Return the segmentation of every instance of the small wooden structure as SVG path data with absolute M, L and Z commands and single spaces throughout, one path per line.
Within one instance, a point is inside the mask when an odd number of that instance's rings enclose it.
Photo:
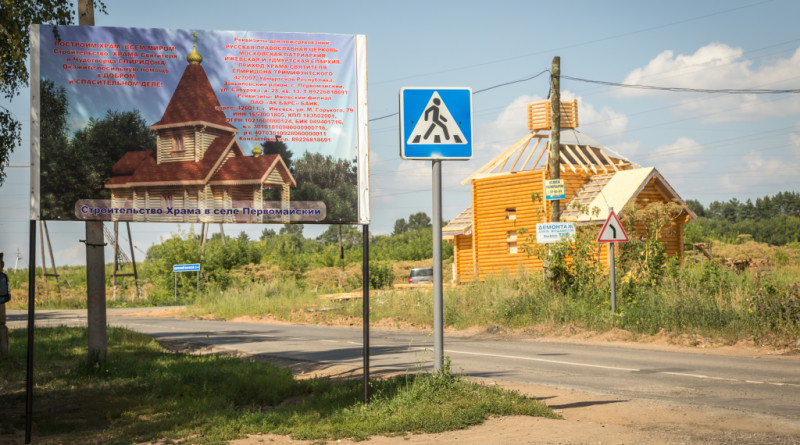
M 252 156 L 246 156 L 236 136 L 239 130 L 229 123 L 201 64 L 202 58 L 196 51 L 196 47 L 187 57 L 188 64 L 171 98 L 161 119 L 150 127 L 157 135 L 157 150 L 127 152 L 112 168 L 112 177 L 104 186 L 111 190 L 112 207 L 122 209 L 162 209 L 162 214 L 144 213 L 129 215 L 125 219 L 135 221 L 176 221 L 176 214 L 168 214 L 167 209 L 171 208 L 181 216 L 177 220 L 189 222 L 261 222 L 264 217 L 224 211 L 238 208 L 263 209 L 263 188 L 281 188 L 281 210 L 289 210 L 290 187 L 296 187 L 295 180 L 280 155 L 274 154 L 261 156 L 262 150 L 256 145 Z M 114 220 L 124 219 L 118 214 L 114 214 Z
M 542 260 L 524 252 L 522 229 L 535 241 L 536 224 L 549 221 L 550 205 L 544 198 L 544 181 L 550 178 L 549 163 L 550 101 L 528 103 L 528 127 L 531 131 L 505 151 L 464 180 L 462 184 L 470 183 L 472 205 L 443 228 L 443 239 L 454 242 L 454 270 L 459 282 L 483 279 L 488 275 L 505 273 L 514 275 L 521 270 L 542 269 Z M 577 130 L 578 120 L 577 100 L 561 103 L 560 162 L 560 177 L 565 182 L 565 198 L 562 202 L 560 220 L 579 224 L 602 224 L 608 216 L 610 206 L 620 215 L 630 202 L 642 207 L 653 202 L 676 202 L 683 210 L 663 236 L 668 255 L 681 255 L 683 244 L 683 224 L 697 218 L 662 175 L 653 167 L 643 168 Z M 599 208 L 599 214 L 589 215 L 578 209 L 582 207 Z M 602 256 L 607 254 L 607 242 L 598 247 Z M 542 200 L 532 200 L 533 194 L 538 194 Z

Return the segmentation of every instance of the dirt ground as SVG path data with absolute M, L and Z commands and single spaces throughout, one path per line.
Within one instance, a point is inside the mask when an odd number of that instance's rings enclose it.
M 494 418 L 468 429 L 436 434 L 410 434 L 394 437 L 375 437 L 358 443 L 363 445 L 428 444 L 680 444 L 800 444 L 800 420 L 793 421 L 712 408 L 687 406 L 642 399 L 626 399 L 605 394 L 590 393 L 555 387 L 489 380 L 477 380 L 483 383 L 517 391 L 526 396 L 539 399 L 564 417 L 560 420 L 517 416 Z M 599 342 L 623 347 L 691 351 L 708 354 L 775 356 L 800 362 L 797 348 L 782 350 L 745 342 L 735 345 L 722 345 L 698 336 L 671 336 L 664 333 L 643 337 L 619 330 L 600 334 L 566 326 L 516 332 L 509 332 L 499 327 L 452 332 L 446 335 L 488 338 L 535 338 L 540 341 Z M 274 359 L 268 359 L 274 364 L 291 368 L 298 378 L 310 377 L 359 378 L 359 370 L 336 365 Z M 315 444 L 320 442 L 294 440 L 285 436 L 263 434 L 229 442 L 233 445 L 271 444 L 279 445 Z M 330 444 L 354 444 L 349 440 L 333 440 Z M 172 349 L 194 349 L 189 345 L 172 345 Z M 216 351 L 207 348 L 193 352 L 207 353 Z M 178 314 L 160 314 L 160 316 L 174 316 Z M 245 321 L 258 321 L 248 317 Z
M 646 400 L 626 399 L 607 395 L 546 386 L 487 380 L 476 380 L 484 384 L 500 386 L 543 401 L 564 418 L 559 420 L 520 416 L 493 418 L 480 425 L 468 429 L 436 434 L 410 434 L 394 437 L 374 436 L 369 440 L 356 443 L 367 445 L 430 444 L 464 445 L 469 444 L 719 444 L 800 444 L 800 422 L 744 414 L 732 411 L 686 406 Z M 329 376 L 336 378 L 358 377 L 359 372 L 341 366 L 274 360 L 275 364 L 289 367 L 300 377 Z M 271 444 L 282 445 L 315 444 L 320 442 L 293 440 L 289 437 L 270 434 L 263 434 L 229 442 L 233 445 Z M 334 440 L 323 443 L 340 444 L 356 444 L 349 440 Z

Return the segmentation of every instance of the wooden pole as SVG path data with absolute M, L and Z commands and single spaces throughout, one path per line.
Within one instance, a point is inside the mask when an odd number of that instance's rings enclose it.
M 560 56 L 555 56 L 552 61 L 551 76 L 551 121 L 550 144 L 550 154 L 549 158 L 550 162 L 550 179 L 560 179 L 560 80 Z M 558 200 L 550 201 L 551 207 L 551 221 L 556 222 L 560 221 L 560 204 Z
M 135 256 L 130 227 L 130 223 L 126 221 L 126 225 L 127 229 L 131 254 L 131 260 L 132 264 L 135 283 L 137 295 L 137 299 L 140 299 L 141 297 L 139 282 Z
M 47 280 L 47 274 L 45 258 L 44 239 L 44 234 L 42 222 L 40 219 L 38 222 L 41 242 L 40 244 L 41 250 L 41 254 L 43 286 L 44 295 L 46 296 L 48 295 Z
M 91 362 L 98 364 L 105 363 L 107 355 L 106 306 L 106 301 L 104 251 L 103 221 L 85 221 L 86 239 L 87 281 L 87 313 L 89 357 Z M 94 0 L 78 0 L 78 21 L 80 26 L 94 26 Z
M 342 229 L 341 224 L 338 224 L 338 243 L 339 257 L 340 259 L 344 259 L 343 245 L 342 242 Z
M 57 285 L 58 283 L 58 275 L 54 259 L 53 249 L 50 241 L 49 232 L 46 221 L 43 221 L 44 234 L 46 239 L 49 255 L 51 260 L 52 274 L 55 278 Z M 60 288 L 59 291 L 60 293 Z
M 112 300 L 115 300 L 117 295 L 117 279 L 119 251 L 119 247 L 118 238 L 119 234 L 118 225 L 118 221 L 114 221 L 114 260 L 112 278 Z

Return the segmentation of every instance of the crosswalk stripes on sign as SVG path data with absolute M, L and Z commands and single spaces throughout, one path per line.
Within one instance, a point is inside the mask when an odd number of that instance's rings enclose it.
M 466 160 L 471 159 L 473 151 L 472 100 L 472 90 L 467 87 L 403 87 L 400 91 L 400 158 L 405 159 L 428 160 Z
M 434 91 L 419 118 L 406 143 L 410 145 L 417 144 L 466 144 L 467 140 L 446 105 L 437 91 Z

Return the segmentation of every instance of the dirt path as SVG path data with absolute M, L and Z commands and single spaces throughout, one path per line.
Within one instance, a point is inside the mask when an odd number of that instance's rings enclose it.
M 455 445 L 478 444 L 749 444 L 800 444 L 800 423 L 703 408 L 680 406 L 644 400 L 627 400 L 605 395 L 534 385 L 496 382 L 502 387 L 515 390 L 529 396 L 540 398 L 565 418 L 560 420 L 516 416 L 491 419 L 483 424 L 464 430 L 435 434 L 408 435 L 397 437 L 374 437 L 358 444 L 370 445 L 427 444 L 450 444 Z M 285 436 L 259 435 L 231 442 L 236 445 L 267 444 L 312 444 L 308 441 L 295 441 Z M 355 444 L 350 440 L 328 441 L 335 444 Z

